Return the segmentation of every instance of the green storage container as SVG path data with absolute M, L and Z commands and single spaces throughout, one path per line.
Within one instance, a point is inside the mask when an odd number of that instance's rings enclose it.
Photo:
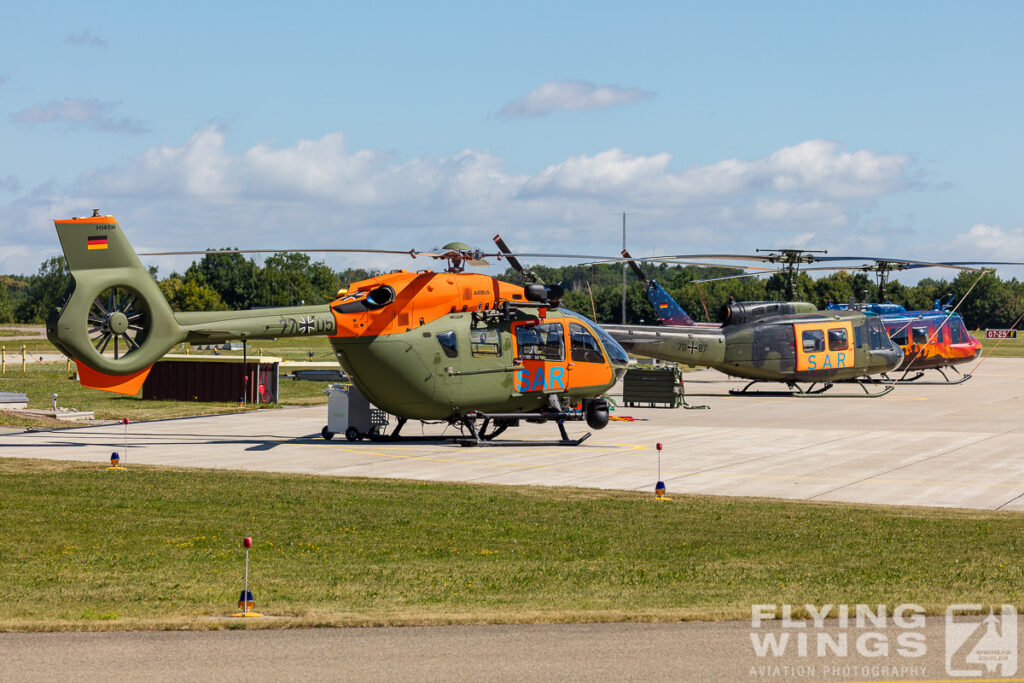
M 663 367 L 647 369 L 634 368 L 627 370 L 623 379 L 623 404 L 632 408 L 642 404 L 652 407 L 659 405 L 671 408 L 678 408 L 683 402 L 683 388 L 681 382 L 681 370 L 677 367 Z

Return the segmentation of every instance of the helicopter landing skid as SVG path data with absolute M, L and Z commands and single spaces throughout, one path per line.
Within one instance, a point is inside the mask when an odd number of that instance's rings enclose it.
M 925 371 L 917 371 L 913 377 L 903 377 L 896 379 L 889 378 L 884 374 L 881 376 L 885 379 L 875 379 L 865 380 L 872 383 L 881 384 L 885 383 L 902 384 L 908 384 L 912 383 L 919 386 L 924 385 L 939 385 L 941 386 L 962 384 L 971 378 L 972 374 L 961 374 L 957 369 L 950 367 L 959 377 L 951 379 L 944 373 L 942 368 L 935 368 L 943 378 L 943 381 L 933 380 L 920 381 L 920 378 L 925 377 Z
M 549 412 L 487 414 L 474 412 L 463 415 L 461 422 L 468 431 L 470 435 L 437 435 L 401 436 L 399 433 L 408 420 L 400 417 L 395 428 L 390 434 L 371 434 L 367 435 L 370 440 L 376 442 L 435 442 L 457 444 L 468 447 L 479 446 L 577 446 L 591 436 L 589 432 L 577 439 L 570 439 L 564 427 L 564 422 L 570 420 L 583 420 L 582 416 Z M 494 440 L 511 426 L 516 426 L 521 419 L 541 422 L 556 421 L 562 438 L 558 440 L 546 441 L 520 440 Z M 482 420 L 480 427 L 476 425 L 477 420 Z
M 507 413 L 487 414 L 476 412 L 463 416 L 463 423 L 470 433 L 470 437 L 461 437 L 456 440 L 459 444 L 466 447 L 481 446 L 577 446 L 591 436 L 589 432 L 577 439 L 570 439 L 563 424 L 568 420 L 582 420 L 584 417 L 564 413 L 546 412 L 524 413 Z M 495 437 L 505 431 L 508 427 L 517 425 L 520 419 L 542 422 L 555 421 L 560 431 L 561 440 L 553 441 L 510 440 L 494 441 Z M 476 428 L 476 419 L 483 419 L 480 429 Z M 493 422 L 493 428 L 489 435 L 487 432 L 488 425 Z
M 753 380 L 739 390 L 733 389 L 729 390 L 729 395 L 740 396 L 784 396 L 806 398 L 877 398 L 885 395 L 892 391 L 894 387 L 891 383 L 879 391 L 870 391 L 865 382 L 858 379 L 850 381 L 859 385 L 864 392 L 863 394 L 851 393 L 824 393 L 835 387 L 834 383 L 826 382 L 819 387 L 817 381 L 805 389 L 795 382 L 787 382 L 788 390 L 762 391 L 750 391 L 751 386 L 762 382 L 758 380 Z

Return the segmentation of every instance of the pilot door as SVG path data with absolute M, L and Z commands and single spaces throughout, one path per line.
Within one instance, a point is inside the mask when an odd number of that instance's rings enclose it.
M 536 322 L 528 321 L 513 323 L 512 332 L 515 342 L 515 357 L 518 361 L 513 383 L 513 394 L 517 395 L 537 392 L 548 393 L 561 393 L 566 391 L 568 386 L 566 355 L 566 340 L 565 329 L 561 321 L 547 322 Z
M 583 325 L 578 322 L 571 321 L 567 323 L 569 340 L 569 356 L 567 364 L 567 385 L 575 389 L 583 387 L 590 387 L 606 385 L 612 381 L 613 371 L 593 334 Z

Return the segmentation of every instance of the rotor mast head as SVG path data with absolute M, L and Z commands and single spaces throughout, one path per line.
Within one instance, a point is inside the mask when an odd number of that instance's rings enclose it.
M 460 242 L 450 242 L 441 248 L 441 253 L 429 254 L 435 258 L 447 260 L 448 266 L 445 272 L 456 273 L 465 271 L 466 264 L 477 267 L 490 265 L 485 259 L 485 254 L 478 249 L 474 250 L 467 244 Z
M 781 249 L 777 250 L 765 249 L 756 249 L 755 252 L 768 252 L 763 259 L 767 262 L 781 264 L 786 277 L 785 292 L 785 298 L 787 302 L 793 301 L 795 294 L 795 280 L 798 273 L 800 264 L 808 264 L 816 262 L 818 258 L 814 254 L 828 254 L 827 250 Z

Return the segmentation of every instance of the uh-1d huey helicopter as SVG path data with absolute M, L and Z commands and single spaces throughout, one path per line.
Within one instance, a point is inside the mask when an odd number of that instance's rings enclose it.
M 848 304 L 829 303 L 827 309 L 832 310 L 854 309 L 878 314 L 890 338 L 904 350 L 904 360 L 896 370 L 904 375 L 891 381 L 923 384 L 960 384 L 971 378 L 971 374 L 961 374 L 957 366 L 973 361 L 981 354 L 982 344 L 969 333 L 961 315 L 951 308 L 952 296 L 944 303 L 938 299 L 930 310 L 907 310 L 904 306 L 887 302 L 885 288 L 890 272 L 927 266 L 877 259 L 875 263 L 847 269 L 874 273 L 877 281 L 877 303 L 857 303 L 851 300 Z M 943 377 L 942 381 L 920 381 L 928 369 L 934 369 Z M 948 368 L 959 376 L 952 380 L 943 370 Z M 916 374 L 908 376 L 912 370 Z M 886 376 L 883 381 L 890 381 Z
M 523 269 L 498 236 L 499 253 L 486 254 L 455 242 L 438 253 L 360 249 L 327 249 L 309 250 L 425 256 L 448 261 L 444 272 L 399 270 L 352 283 L 333 303 L 240 311 L 174 312 L 113 218 L 94 211 L 91 217 L 54 221 L 73 282 L 62 306 L 51 313 L 46 327 L 49 340 L 77 364 L 83 386 L 132 395 L 139 391 L 152 365 L 174 346 L 183 342 L 201 343 L 314 335 L 328 335 L 338 361 L 358 388 L 374 405 L 399 418 L 392 434 L 374 437 L 396 441 L 407 419 L 446 421 L 465 430 L 461 436 L 445 439 L 465 445 L 577 445 L 590 435 L 570 440 L 563 422 L 584 419 L 592 429 L 602 429 L 609 421 L 608 405 L 602 395 L 615 384 L 629 362 L 626 352 L 596 322 L 559 307 L 562 287 L 534 282 L 520 286 L 464 270 L 466 265 L 486 265 L 484 257 L 506 258 L 512 267 Z M 496 436 L 523 420 L 557 423 L 562 439 L 549 442 L 493 441 Z M 142 255 L 226 253 L 224 252 L 154 252 Z M 580 411 L 567 408 L 582 403 Z M 288 250 L 234 250 L 268 252 Z
M 879 377 L 864 380 L 876 383 L 958 384 L 967 381 L 972 375 L 961 375 L 956 366 L 970 362 L 977 358 L 982 348 L 982 344 L 969 333 L 960 314 L 951 306 L 952 298 L 944 304 L 937 300 L 930 310 L 907 310 L 904 306 L 887 302 L 885 288 L 890 274 L 895 271 L 939 267 L 979 273 L 981 278 L 988 269 L 974 266 L 1023 265 L 1015 262 L 931 262 L 869 257 L 832 257 L 826 258 L 811 256 L 802 262 L 854 260 L 874 262 L 862 265 L 845 265 L 810 267 L 805 271 L 857 271 L 874 274 L 877 282 L 876 301 L 885 303 L 857 303 L 853 300 L 845 304 L 829 302 L 825 310 L 857 310 L 878 315 L 884 326 L 887 334 L 904 352 L 903 360 L 895 371 L 904 373 L 900 378 L 890 377 L 884 373 Z M 791 266 L 783 270 L 787 299 L 791 299 L 794 291 L 795 269 Z M 711 281 L 760 276 L 765 272 L 756 272 L 693 281 L 699 283 Z M 928 369 L 934 369 L 943 377 L 942 381 L 919 381 Z M 951 380 L 943 371 L 947 368 L 953 370 L 959 377 Z
M 626 348 L 636 354 L 690 365 L 711 367 L 731 376 L 751 380 L 742 389 L 729 391 L 735 395 L 787 395 L 803 397 L 820 396 L 840 381 L 850 380 L 858 383 L 864 393 L 832 394 L 828 396 L 879 397 L 892 390 L 891 385 L 873 392 L 861 380 L 865 377 L 890 371 L 899 365 L 903 357 L 901 349 L 890 341 L 877 315 L 855 311 L 820 311 L 812 304 L 801 302 L 750 302 L 728 303 L 722 306 L 718 325 L 696 324 L 660 284 L 646 276 L 626 250 L 622 254 L 647 289 L 648 296 L 663 326 L 606 325 L 605 329 Z M 687 259 L 715 260 L 735 257 L 728 255 L 692 255 L 673 257 L 651 257 L 642 260 L 686 262 L 697 265 L 708 265 Z M 753 385 L 765 382 L 786 383 L 788 391 L 750 390 Z
M 660 359 L 712 367 L 732 376 L 752 380 L 740 390 L 730 390 L 731 394 L 818 396 L 832 388 L 836 382 L 855 382 L 865 393 L 830 394 L 830 396 L 873 397 L 884 395 L 893 389 L 891 382 L 880 391 L 870 391 L 867 386 L 872 375 L 883 375 L 902 364 L 904 351 L 890 340 L 877 314 L 864 311 L 820 311 L 812 304 L 801 302 L 731 302 L 721 307 L 719 325 L 695 323 L 660 284 L 646 276 L 624 249 L 623 255 L 645 287 L 662 327 L 606 326 L 607 330 L 630 351 Z M 642 260 L 724 267 L 692 260 L 734 259 L 781 263 L 787 275 L 787 299 L 792 297 L 794 276 L 801 264 L 822 260 L 846 260 L 851 257 L 824 258 L 803 250 L 782 250 L 759 256 L 713 254 L 652 257 Z M 787 385 L 789 391 L 750 391 L 759 382 L 781 382 Z M 811 384 L 807 389 L 800 386 L 801 382 Z

